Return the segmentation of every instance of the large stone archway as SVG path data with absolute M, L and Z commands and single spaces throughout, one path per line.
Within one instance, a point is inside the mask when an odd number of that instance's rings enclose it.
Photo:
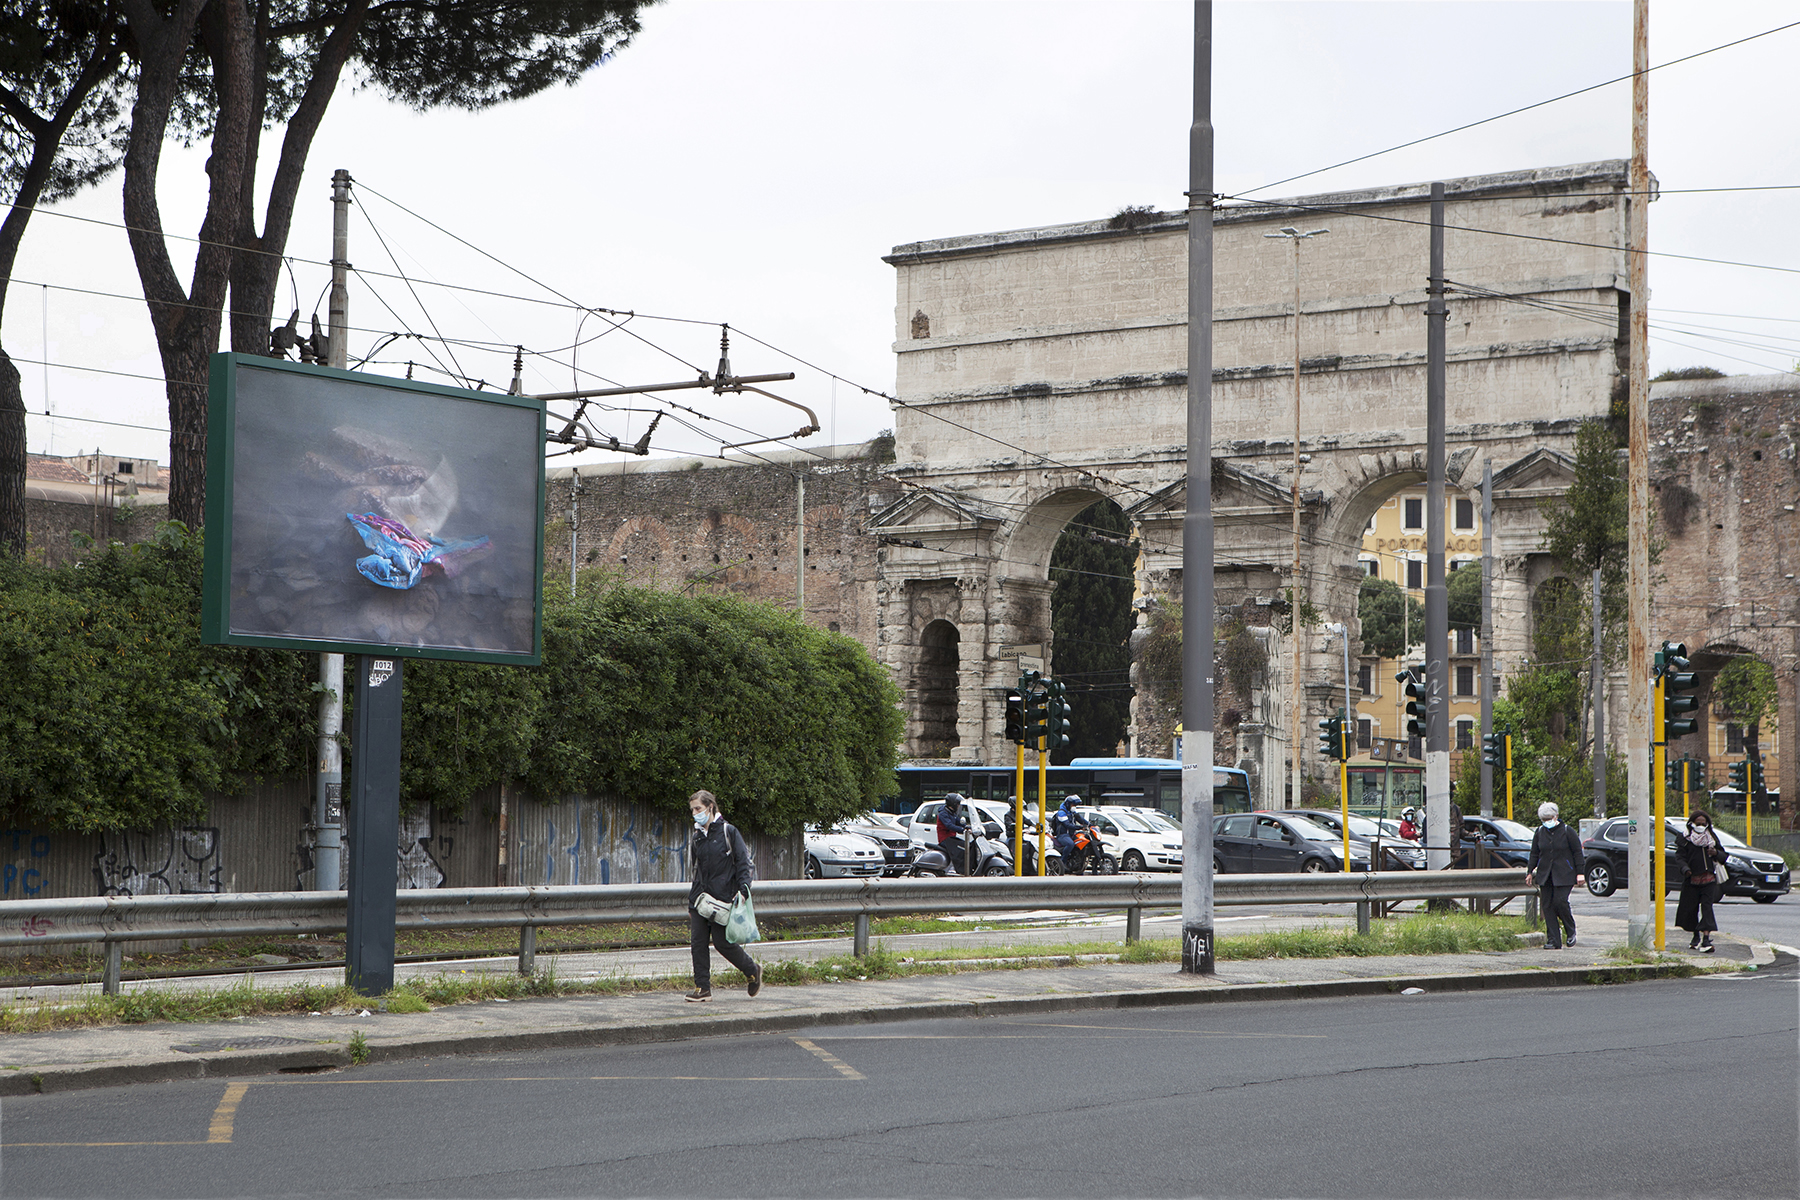
M 960 639 L 958 757 L 1001 762 L 999 694 L 1012 683 L 1021 651 L 1050 645 L 1048 558 L 1062 524 L 1096 498 L 1108 496 L 1130 515 L 1142 545 L 1136 604 L 1145 615 L 1180 598 L 1184 489 L 1186 213 L 1169 213 L 1129 229 L 1104 221 L 899 246 L 888 259 L 898 272 L 896 476 L 910 493 L 870 521 L 882 539 L 880 656 L 907 679 L 921 654 L 915 597 L 954 589 Z M 1309 721 L 1342 693 L 1341 670 L 1323 670 L 1323 631 L 1301 627 L 1303 679 L 1293 679 L 1291 642 L 1260 625 L 1289 585 L 1354 632 L 1362 532 L 1377 504 L 1425 475 L 1424 302 L 1426 188 L 1421 185 L 1332 195 L 1215 215 L 1214 432 L 1217 603 L 1253 628 L 1270 653 L 1252 716 L 1271 716 L 1237 744 L 1271 780 L 1285 774 L 1290 709 L 1297 695 Z M 1485 464 L 1493 467 L 1500 612 L 1521 612 L 1541 530 L 1540 499 L 1565 487 L 1574 433 L 1581 420 L 1606 415 L 1623 382 L 1624 349 L 1615 329 L 1530 300 L 1573 300 L 1625 314 L 1623 162 L 1476 177 L 1448 183 L 1450 275 L 1506 299 L 1460 293 L 1449 318 L 1448 492 L 1476 497 Z M 1262 234 L 1329 208 L 1334 234 L 1308 246 L 1302 277 L 1300 492 L 1304 543 L 1298 581 L 1293 578 L 1290 532 L 1294 449 L 1289 261 L 1272 251 Z M 1134 709 L 1133 744 L 1140 753 L 1167 754 L 1172 712 L 1144 721 Z M 1524 623 L 1507 620 L 1496 632 L 1498 656 L 1524 652 Z

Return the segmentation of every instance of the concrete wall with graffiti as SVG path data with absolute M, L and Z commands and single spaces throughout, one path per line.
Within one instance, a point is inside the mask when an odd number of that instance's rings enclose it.
M 310 890 L 314 859 L 309 783 L 299 780 L 265 785 L 239 796 L 211 798 L 205 816 L 193 825 L 91 835 L 51 833 L 24 828 L 0 830 L 0 902 L 18 899 L 228 892 Z M 686 816 L 587 796 L 542 802 L 496 790 L 476 796 L 459 816 L 424 807 L 402 815 L 395 849 L 398 884 L 404 888 L 685 881 Z M 800 833 L 782 839 L 748 835 L 760 878 L 798 878 L 802 859 Z

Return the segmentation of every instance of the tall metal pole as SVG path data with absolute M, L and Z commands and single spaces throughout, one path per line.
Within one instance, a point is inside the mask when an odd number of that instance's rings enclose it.
M 571 599 L 575 596 L 577 587 L 579 499 L 583 491 L 579 468 L 572 468 L 569 504 L 570 554 L 570 577 Z
M 1596 567 L 1592 574 L 1591 597 L 1592 622 L 1591 685 L 1593 710 L 1592 729 L 1592 758 L 1594 783 L 1593 800 L 1594 818 L 1606 818 L 1607 800 L 1606 704 L 1607 691 L 1603 655 L 1602 590 L 1602 570 Z
M 1294 307 L 1293 326 L 1293 438 L 1291 498 L 1292 550 L 1291 586 L 1289 619 L 1293 646 L 1293 659 L 1290 751 L 1291 755 L 1291 789 L 1286 808 L 1302 805 L 1302 747 L 1305 743 L 1304 656 L 1301 615 L 1301 518 L 1300 495 L 1301 388 L 1300 327 L 1300 235 L 1292 237 L 1294 261 L 1293 282 Z
M 333 891 L 341 889 L 342 817 L 343 776 L 340 737 L 343 726 L 343 684 L 344 656 L 340 653 L 324 653 L 319 656 L 320 697 L 318 715 L 317 772 L 315 782 L 315 805 L 314 890 Z M 328 365 L 346 370 L 348 321 L 347 252 L 351 176 L 346 169 L 337 169 L 333 176 L 333 235 L 328 316 Z
M 1647 278 L 1647 206 L 1649 199 L 1649 174 L 1647 162 L 1648 62 L 1648 0 L 1634 0 L 1632 135 L 1628 206 L 1629 367 L 1628 554 L 1628 719 L 1626 745 L 1630 831 L 1628 847 L 1628 939 L 1631 946 L 1643 949 L 1651 939 L 1651 847 L 1660 855 L 1662 832 L 1650 829 L 1650 729 L 1651 685 L 1648 654 L 1649 635 L 1648 426 L 1647 325 L 1649 293 Z
M 803 469 L 796 474 L 797 494 L 796 538 L 796 598 L 797 610 L 803 622 L 805 617 L 805 555 L 806 475 Z
M 1445 524 L 1444 495 L 1446 464 L 1446 313 L 1444 269 L 1444 185 L 1440 182 L 1431 184 L 1430 276 L 1427 309 L 1427 574 L 1424 605 L 1427 708 L 1427 732 L 1425 762 L 1428 869 L 1446 869 L 1456 848 L 1449 844 L 1449 806 L 1450 800 L 1447 680 L 1448 618 L 1445 572 Z
M 1183 543 L 1183 682 L 1182 797 L 1184 858 L 1182 872 L 1182 973 L 1214 974 L 1214 900 L 1212 866 L 1214 699 L 1213 693 L 1214 591 L 1214 526 L 1211 496 L 1211 408 L 1213 284 L 1213 132 L 1211 114 L 1212 0 L 1195 0 L 1193 95 L 1188 193 L 1187 466 Z
M 1481 745 L 1486 748 L 1488 738 L 1493 732 L 1493 704 L 1495 688 L 1493 665 L 1493 589 L 1494 583 L 1492 475 L 1491 458 L 1484 461 L 1482 485 L 1482 552 L 1480 724 Z M 1489 817 L 1493 816 L 1493 768 L 1484 752 L 1480 772 L 1480 814 Z

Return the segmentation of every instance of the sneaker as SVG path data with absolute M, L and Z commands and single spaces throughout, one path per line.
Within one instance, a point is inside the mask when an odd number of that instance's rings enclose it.
M 1700 953 L 1707 954 L 1715 953 L 1716 949 L 1709 937 L 1702 941 L 1700 948 Z
M 697 989 L 686 994 L 685 999 L 689 1002 L 694 1002 L 699 1003 L 708 1002 L 712 999 L 710 989 Z
M 757 964 L 755 973 L 748 983 L 748 995 L 753 998 L 758 995 L 762 987 L 764 970 L 761 964 Z
M 1700 934 L 1697 931 L 1693 936 L 1690 942 L 1690 950 L 1696 949 L 1700 946 L 1701 938 Z
M 1565 945 L 1568 947 L 1574 947 L 1577 943 L 1576 937 L 1574 935 L 1570 935 L 1567 939 Z
M 1546 943 L 1545 948 L 1546 950 L 1559 951 L 1563 948 L 1560 944 L 1550 944 Z

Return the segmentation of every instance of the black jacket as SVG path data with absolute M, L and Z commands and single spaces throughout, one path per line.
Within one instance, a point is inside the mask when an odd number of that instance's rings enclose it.
M 753 876 L 753 860 L 741 833 L 721 817 L 714 818 L 705 831 L 696 830 L 690 835 L 688 851 L 690 882 L 689 905 L 703 891 L 719 900 L 729 902 L 737 893 L 749 891 Z
M 1537 885 L 1573 886 L 1577 876 L 1583 873 L 1584 857 L 1580 837 L 1573 828 L 1565 823 L 1559 823 L 1556 827 L 1540 826 L 1534 834 L 1527 866 Z
M 1723 867 L 1715 867 L 1714 863 L 1723 864 L 1727 856 L 1723 847 L 1719 845 L 1715 834 L 1713 847 L 1707 848 L 1696 845 L 1684 836 L 1677 838 L 1675 855 L 1683 866 L 1683 878 L 1678 882 L 1686 884 L 1693 875 L 1713 873 L 1717 876 L 1722 874 Z

